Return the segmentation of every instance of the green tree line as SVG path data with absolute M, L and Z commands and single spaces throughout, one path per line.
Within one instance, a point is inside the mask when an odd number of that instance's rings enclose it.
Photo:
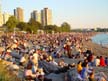
M 33 19 L 31 19 L 27 22 L 20 22 L 13 16 L 12 15 L 6 23 L 5 26 L 7 31 L 9 32 L 13 32 L 16 27 L 19 31 L 25 31 L 31 33 L 37 33 L 38 30 L 44 30 L 44 32 L 51 33 L 53 32 L 51 31 L 58 32 L 70 32 L 71 28 L 71 27 L 67 22 L 63 22 L 60 27 L 56 25 L 52 25 L 42 26 L 42 24 L 38 22 Z

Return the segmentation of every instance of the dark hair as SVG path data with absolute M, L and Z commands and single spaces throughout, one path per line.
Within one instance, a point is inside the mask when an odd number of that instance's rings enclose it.
M 92 72 L 88 75 L 91 76 L 95 73 Z
M 82 67 L 86 67 L 88 63 L 84 62 L 82 63 Z
M 29 60 L 29 64 L 28 62 L 26 69 L 32 69 L 32 65 L 33 65 Z
M 95 57 L 98 59 L 99 59 L 99 56 Z
M 81 62 L 83 61 L 78 61 L 78 63 L 77 64 L 83 63 Z
M 108 57 L 105 57 L 105 59 L 108 59 Z
M 99 57 L 102 58 L 102 56 Z

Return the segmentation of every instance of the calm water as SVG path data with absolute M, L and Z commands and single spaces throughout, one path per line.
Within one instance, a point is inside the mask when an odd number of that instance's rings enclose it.
M 108 45 L 108 34 L 102 33 L 104 34 L 97 34 L 96 36 L 92 37 L 92 41 L 95 43 L 100 44 L 105 46 Z

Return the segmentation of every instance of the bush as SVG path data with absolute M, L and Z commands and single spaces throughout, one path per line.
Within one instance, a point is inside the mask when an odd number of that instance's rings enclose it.
M 7 70 L 5 64 L 4 66 L 2 61 L 0 61 L 0 81 L 21 81 L 18 77 L 11 72 L 12 71 Z

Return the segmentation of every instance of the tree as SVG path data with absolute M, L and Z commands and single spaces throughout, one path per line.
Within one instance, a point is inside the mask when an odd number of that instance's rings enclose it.
M 6 23 L 6 26 L 8 31 L 12 32 L 18 23 L 18 20 L 13 16 L 12 15 Z
M 71 26 L 66 22 L 64 22 L 61 26 L 62 33 L 63 32 L 70 32 L 71 28 Z
M 57 32 L 57 26 L 55 25 L 46 25 L 48 26 L 44 26 L 44 31 L 48 33 L 52 33 L 52 31 Z
M 21 31 L 24 30 L 25 31 L 28 25 L 28 24 L 24 22 L 20 22 L 17 24 L 17 29 L 18 27 Z
M 57 25 L 53 25 L 53 30 L 54 32 L 58 32 L 58 26 Z
M 29 29 L 29 32 L 34 33 L 36 33 L 38 29 L 42 27 L 40 23 L 31 18 L 28 23 L 29 27 L 28 25 L 27 32 Z
M 51 33 L 52 31 L 52 25 L 46 25 L 48 26 L 44 26 L 44 29 L 46 33 Z

